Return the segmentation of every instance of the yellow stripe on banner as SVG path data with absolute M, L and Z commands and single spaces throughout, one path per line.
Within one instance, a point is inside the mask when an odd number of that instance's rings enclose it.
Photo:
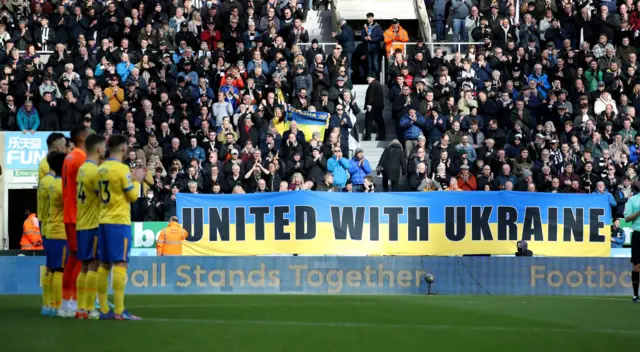
M 335 240 L 333 225 L 329 223 L 317 223 L 316 238 L 309 240 L 295 240 L 295 223 L 291 222 L 288 226 L 284 226 L 284 231 L 290 233 L 291 240 L 275 240 L 275 231 L 273 222 L 265 224 L 265 241 L 255 241 L 255 227 L 252 223 L 245 226 L 246 241 L 235 241 L 235 224 L 230 224 L 230 242 L 209 241 L 209 225 L 205 223 L 202 238 L 199 242 L 183 242 L 183 256 L 202 256 L 213 255 L 220 256 L 243 255 L 291 254 L 322 255 L 401 255 L 405 256 L 426 255 L 439 255 L 443 256 L 469 254 L 509 255 L 516 252 L 516 240 L 497 240 L 497 224 L 490 224 L 493 240 L 472 240 L 472 226 L 467 224 L 465 237 L 459 241 L 453 241 L 445 236 L 445 224 L 429 224 L 429 241 L 408 241 L 407 224 L 400 224 L 398 232 L 399 241 L 390 241 L 388 237 L 388 224 L 381 224 L 379 229 L 380 241 L 369 241 L 369 224 L 364 224 L 362 240 Z M 557 256 L 592 257 L 610 255 L 610 234 L 605 227 L 599 234 L 604 237 L 604 242 L 589 242 L 589 226 L 584 226 L 584 242 L 564 241 L 564 225 L 557 225 L 557 242 L 547 241 L 547 225 L 543 224 L 543 241 L 529 240 L 529 248 L 536 254 L 543 254 L 547 256 Z M 522 234 L 522 224 L 518 224 L 517 234 Z
M 305 135 L 305 138 L 307 142 L 311 141 L 313 133 L 315 132 L 319 132 L 320 134 L 320 140 L 323 140 L 326 128 L 326 126 L 324 125 L 306 125 L 298 123 L 298 129 L 302 131 Z

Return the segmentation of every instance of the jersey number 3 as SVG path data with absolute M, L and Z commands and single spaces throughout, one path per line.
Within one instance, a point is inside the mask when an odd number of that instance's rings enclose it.
M 111 195 L 109 189 L 109 181 L 100 181 L 100 195 L 101 199 L 104 204 L 108 204 L 110 201 Z

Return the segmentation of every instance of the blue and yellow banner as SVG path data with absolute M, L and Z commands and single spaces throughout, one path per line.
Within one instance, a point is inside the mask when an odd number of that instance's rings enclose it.
M 607 196 L 601 195 L 577 195 L 510 192 L 445 192 L 413 193 L 340 193 L 302 191 L 280 193 L 233 195 L 209 195 L 177 194 L 177 212 L 181 222 L 190 235 L 183 247 L 183 255 L 261 255 L 284 254 L 325 255 L 436 255 L 440 256 L 482 254 L 501 255 L 514 254 L 517 240 L 528 240 L 530 248 L 536 255 L 605 257 L 610 255 L 610 232 L 611 214 Z
M 288 129 L 290 121 L 296 121 L 299 129 L 304 132 L 307 142 L 311 140 L 313 132 L 319 132 L 321 140 L 323 140 L 325 132 L 329 122 L 330 114 L 326 112 L 317 112 L 303 111 L 290 108 L 286 114 L 287 119 L 286 129 Z

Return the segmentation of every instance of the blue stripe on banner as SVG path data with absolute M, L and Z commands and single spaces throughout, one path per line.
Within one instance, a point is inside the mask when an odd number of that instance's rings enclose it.
M 593 258 L 541 257 L 527 258 L 505 257 L 157 257 L 133 257 L 129 264 L 127 294 L 281 294 L 293 293 L 316 294 L 424 294 L 427 288 L 422 276 L 427 272 L 435 275 L 434 291 L 439 294 L 548 295 L 626 295 L 630 293 L 631 281 L 630 266 L 626 258 Z M 39 279 L 40 266 L 44 265 L 44 257 L 0 257 L 0 294 L 40 294 Z
M 295 121 L 299 124 L 304 125 L 325 125 L 330 116 L 327 112 L 316 112 L 302 111 L 291 109 L 287 112 L 287 120 L 291 121 Z
M 375 194 L 359 193 L 352 193 L 347 196 L 341 193 L 323 192 L 308 192 L 302 193 L 288 192 L 261 194 L 223 195 L 200 195 L 179 193 L 177 197 L 177 213 L 181 220 L 182 208 L 203 208 L 204 224 L 209 223 L 209 208 L 229 207 L 231 224 L 236 223 L 234 208 L 269 207 L 269 212 L 264 216 L 267 223 L 274 221 L 274 206 L 287 206 L 290 210 L 287 217 L 291 217 L 296 206 L 305 205 L 315 209 L 317 223 L 332 222 L 331 207 L 338 207 L 342 210 L 346 207 L 364 207 L 364 221 L 368 224 L 372 207 L 378 207 L 380 224 L 389 223 L 389 217 L 382 212 L 384 207 L 399 207 L 403 209 L 397 220 L 405 224 L 408 220 L 408 207 L 429 207 L 429 223 L 444 223 L 446 207 L 465 207 L 466 222 L 472 222 L 473 207 L 481 211 L 490 211 L 489 222 L 494 224 L 498 219 L 499 208 L 511 207 L 517 210 L 517 221 L 523 223 L 527 209 L 534 212 L 539 211 L 542 224 L 548 223 L 549 208 L 557 210 L 558 224 L 564 224 L 565 212 L 571 212 L 573 217 L 580 218 L 579 213 L 585 225 L 590 225 L 589 209 L 602 209 L 604 215 L 599 219 L 606 224 L 610 223 L 611 215 L 607 195 L 587 194 L 570 195 L 561 194 L 499 191 L 501 192 L 427 192 L 405 193 L 379 193 Z M 253 224 L 256 218 L 246 210 L 246 224 Z
M 322 126 L 326 125 L 326 120 L 318 120 L 302 117 L 295 117 L 290 120 L 296 121 L 299 125 L 307 125 Z

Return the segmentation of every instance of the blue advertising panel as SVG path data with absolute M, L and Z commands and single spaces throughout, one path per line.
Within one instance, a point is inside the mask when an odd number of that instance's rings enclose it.
M 34 134 L 28 133 L 24 134 L 21 132 L 4 132 L 5 139 L 4 152 L 5 167 L 8 169 L 29 170 L 37 170 L 40 162 L 46 155 L 48 150 L 46 141 L 48 136 L 53 132 L 35 132 Z M 69 136 L 69 132 L 62 132 L 65 136 Z
M 127 294 L 367 294 L 425 294 L 427 289 L 424 279 L 425 272 L 435 274 L 434 291 L 439 294 L 548 295 L 629 295 L 631 288 L 631 266 L 627 258 L 468 257 L 325 257 L 280 256 L 276 257 L 132 257 L 128 273 Z M 44 263 L 44 257 L 0 257 L 0 294 L 36 294 L 41 292 L 39 285 L 39 273 Z

